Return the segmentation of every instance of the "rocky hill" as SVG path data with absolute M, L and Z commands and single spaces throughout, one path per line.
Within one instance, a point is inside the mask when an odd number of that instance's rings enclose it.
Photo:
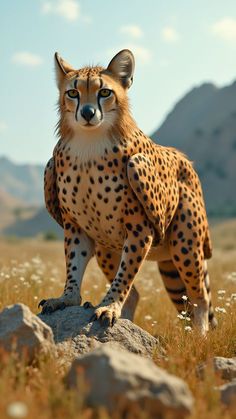
M 1 188 L 3 192 L 4 192 L 13 198 L 19 200 L 26 205 L 42 205 L 43 201 L 43 190 L 42 183 L 43 179 L 44 165 L 24 164 L 18 164 L 13 162 L 5 157 L 0 157 L 0 170 Z
M 2 230 L 2 234 L 8 236 L 29 237 L 33 237 L 39 235 L 43 236 L 49 239 L 56 238 L 60 239 L 63 238 L 63 232 L 62 228 L 58 225 L 48 213 L 46 209 L 42 207 L 36 211 L 29 217 L 20 220 L 16 219 L 13 223 Z
M 163 145 L 173 146 L 185 152 L 193 162 L 201 178 L 209 215 L 219 217 L 236 216 L 236 195 L 232 192 L 235 190 L 236 172 L 236 81 L 232 84 L 223 88 L 219 88 L 212 84 L 204 84 L 193 89 L 182 98 L 174 107 L 158 130 L 153 134 L 152 138 L 157 142 Z

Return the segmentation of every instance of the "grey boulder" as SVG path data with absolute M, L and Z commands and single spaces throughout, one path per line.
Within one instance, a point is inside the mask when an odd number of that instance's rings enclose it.
M 92 406 L 102 406 L 107 408 L 111 413 L 114 409 L 119 408 L 118 414 L 123 415 L 128 414 L 133 415 L 141 410 L 152 417 L 159 418 L 183 418 L 192 411 L 193 403 L 193 399 L 186 383 L 181 379 L 169 374 L 162 369 L 157 367 L 151 359 L 146 359 L 141 356 L 125 351 L 105 345 L 93 351 L 74 360 L 66 378 L 67 385 L 72 388 L 77 388 L 80 392 L 81 378 L 82 376 L 87 386 L 87 403 Z
M 72 306 L 47 315 L 38 314 L 38 317 L 52 329 L 57 346 L 64 354 L 66 351 L 68 358 L 71 354 L 71 358 L 88 352 L 108 342 L 110 346 L 118 346 L 131 352 L 142 355 L 151 357 L 154 355 L 164 356 L 164 352 L 158 339 L 152 336 L 129 320 L 125 319 L 119 319 L 113 327 L 102 327 L 99 321 L 91 323 L 90 319 L 93 313 L 93 309 L 86 309 L 80 306 Z
M 215 372 L 222 378 L 228 380 L 232 380 L 230 379 L 236 378 L 236 357 L 231 358 L 219 357 L 215 357 L 213 360 L 213 364 Z
M 219 387 L 218 390 L 220 391 L 221 401 L 226 405 L 232 407 L 236 409 L 236 379 L 234 379 L 234 380 L 230 382 Z
M 0 312 L 0 345 L 5 351 L 10 352 L 14 349 L 20 357 L 24 356 L 32 360 L 36 354 L 41 351 L 45 352 L 49 349 L 51 351 L 54 346 L 54 341 L 52 331 L 49 326 L 48 326 L 35 315 L 30 310 L 25 304 L 16 304 L 5 307 L 3 311 Z

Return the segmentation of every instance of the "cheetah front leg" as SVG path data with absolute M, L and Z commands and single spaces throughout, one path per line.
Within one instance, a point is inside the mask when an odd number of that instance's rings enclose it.
M 101 323 L 105 326 L 113 326 L 117 319 L 121 317 L 122 309 L 130 293 L 135 276 L 138 272 L 151 246 L 154 236 L 154 230 L 149 222 L 147 226 L 143 228 L 141 233 L 136 238 L 129 230 L 127 233 L 127 238 L 125 241 L 122 251 L 120 263 L 117 272 L 109 290 L 104 298 L 97 308 L 96 308 L 91 320 L 92 321 L 100 319 Z
M 118 270 L 120 264 L 121 256 L 121 251 L 118 253 L 99 245 L 96 245 L 96 249 L 95 251 L 98 264 L 109 282 L 112 283 Z M 134 316 L 135 312 L 139 299 L 139 294 L 135 286 L 133 285 L 125 302 L 122 309 L 121 317 L 133 321 Z
M 69 222 L 64 222 L 64 241 L 67 275 L 66 281 L 63 293 L 59 298 L 51 298 L 46 300 L 42 300 L 39 304 L 39 307 L 42 306 L 42 314 L 48 314 L 60 309 L 64 309 L 66 306 L 81 305 L 81 299 L 80 290 L 84 272 L 89 261 L 93 255 L 94 249 L 94 243 L 81 228 L 79 228 Z

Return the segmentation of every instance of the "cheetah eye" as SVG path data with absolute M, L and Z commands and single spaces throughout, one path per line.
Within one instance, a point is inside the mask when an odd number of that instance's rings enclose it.
M 99 93 L 101 97 L 107 97 L 111 95 L 112 91 L 109 89 L 101 89 Z
M 79 95 L 78 91 L 75 89 L 71 89 L 72 90 L 68 90 L 66 93 L 68 97 L 74 99 L 78 97 Z

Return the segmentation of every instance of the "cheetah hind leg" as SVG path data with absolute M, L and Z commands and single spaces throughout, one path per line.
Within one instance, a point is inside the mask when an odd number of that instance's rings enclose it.
M 218 322 L 214 314 L 214 309 L 213 309 L 211 292 L 210 285 L 210 281 L 207 266 L 207 262 L 205 259 L 204 264 L 204 279 L 206 290 L 208 295 L 209 303 L 209 322 L 211 329 L 215 329 L 218 325 Z
M 123 307 L 121 314 L 121 318 L 126 319 L 133 321 L 134 317 L 134 316 L 139 299 L 139 293 L 136 288 L 135 286 L 132 286 L 130 293 Z

